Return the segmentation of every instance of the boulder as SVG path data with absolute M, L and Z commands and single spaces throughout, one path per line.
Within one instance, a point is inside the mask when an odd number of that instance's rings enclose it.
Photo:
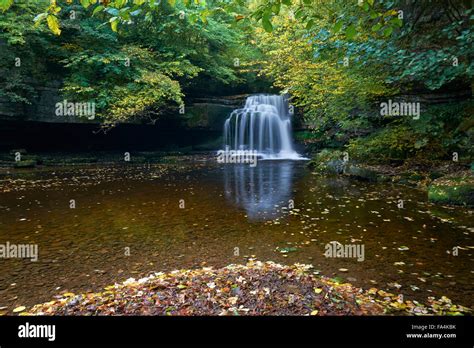
M 442 204 L 462 205 L 472 207 L 474 206 L 474 177 L 471 175 L 464 175 L 466 176 L 452 177 L 447 178 L 445 177 L 435 180 L 428 188 L 428 198 L 430 202 Z
M 378 180 L 378 176 L 377 172 L 373 170 L 363 166 L 354 164 L 347 164 L 344 170 L 344 174 L 361 180 L 370 181 L 376 181 Z

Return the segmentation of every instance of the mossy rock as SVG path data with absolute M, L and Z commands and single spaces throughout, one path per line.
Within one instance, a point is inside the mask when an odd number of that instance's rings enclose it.
M 341 174 L 344 172 L 344 168 L 346 164 L 347 163 L 343 161 L 338 159 L 334 159 L 336 160 L 331 160 L 327 162 L 323 162 L 315 164 L 312 165 L 312 168 L 317 170 L 318 172 L 326 174 Z
M 440 181 L 435 181 L 428 189 L 428 198 L 430 202 L 442 204 L 462 205 L 471 207 L 474 206 L 474 183 L 472 178 L 466 178 L 462 177 L 460 178 L 456 178 L 444 179 Z
M 15 161 L 14 168 L 33 168 L 36 166 L 37 162 L 34 160 L 24 160 L 26 161 L 20 161 L 16 162 Z
M 344 161 L 339 159 L 334 159 L 336 160 L 331 160 L 326 163 L 326 170 L 332 173 L 335 173 L 340 174 L 344 173 L 345 166 L 347 165 L 347 162 Z
M 346 163 L 343 159 L 343 152 L 336 150 L 328 149 L 324 149 L 317 154 L 309 163 L 308 166 L 313 169 L 320 172 L 330 174 L 343 174 Z
M 372 181 L 378 181 L 378 173 L 373 170 L 360 166 L 352 164 L 350 164 L 345 167 L 344 174 L 347 175 L 354 177 L 361 180 Z

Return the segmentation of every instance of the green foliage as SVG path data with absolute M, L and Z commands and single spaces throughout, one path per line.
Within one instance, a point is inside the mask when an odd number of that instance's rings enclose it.
M 339 150 L 329 149 L 323 149 L 322 151 L 318 152 L 314 159 L 314 162 L 319 163 L 323 163 L 336 160 L 341 160 L 342 162 L 343 156 L 343 152 Z
M 48 73 L 48 67 L 44 65 L 44 60 L 48 55 L 48 51 L 47 47 L 52 45 L 51 37 L 42 30 L 34 27 L 32 20 L 38 6 L 34 1 L 26 1 L 16 4 L 13 8 L 18 11 L 8 11 L 0 15 L 0 98 L 8 102 L 26 104 L 30 104 L 37 94 L 32 82 L 36 79 L 44 78 L 44 75 Z
M 404 159 L 415 156 L 447 159 L 454 150 L 466 157 L 471 156 L 472 134 L 461 131 L 460 126 L 469 117 L 463 104 L 450 104 L 438 107 L 423 103 L 424 112 L 419 120 L 395 118 L 380 119 L 379 103 L 396 95 L 416 94 L 456 87 L 461 90 L 468 90 L 474 76 L 472 10 L 467 1 L 457 2 L 436 1 L 419 6 L 399 0 L 383 1 L 364 1 L 359 8 L 356 2 L 336 1 L 288 1 L 280 8 L 272 6 L 280 1 L 258 3 L 253 17 L 262 21 L 265 30 L 259 31 L 259 46 L 265 54 L 263 73 L 274 80 L 274 85 L 292 96 L 292 103 L 303 109 L 306 123 L 313 132 L 314 141 L 304 139 L 315 149 L 325 146 L 335 147 L 347 144 L 352 158 L 381 162 Z M 272 22 L 271 30 L 264 24 L 265 19 Z
M 407 158 L 409 156 L 413 156 L 415 151 L 415 143 L 417 139 L 414 132 L 406 125 L 395 125 L 390 127 L 384 128 L 365 138 L 357 138 L 351 141 L 348 147 L 351 158 L 360 160 L 371 161 L 377 163 L 383 163 L 392 160 L 398 160 Z
M 153 12 L 158 11 L 165 12 L 170 9 L 178 9 L 182 11 L 184 16 L 189 16 L 189 19 L 194 23 L 198 21 L 206 22 L 211 12 L 206 6 L 206 0 L 197 0 L 193 1 L 187 0 L 170 0 L 166 1 L 150 0 L 117 0 L 113 1 L 109 0 L 78 0 L 79 4 L 93 15 L 101 13 L 107 17 L 105 23 L 110 24 L 110 28 L 116 33 L 119 28 L 119 24 L 124 25 L 129 24 L 133 21 L 143 19 L 149 22 L 153 21 Z M 56 35 L 61 35 L 61 30 L 60 15 L 66 11 L 65 9 L 75 1 L 71 0 L 59 1 L 61 0 L 51 0 L 47 6 L 43 4 L 41 9 L 45 12 L 39 13 L 34 20 L 37 25 L 41 24 L 45 19 L 50 30 Z M 11 6 L 12 0 L 0 0 L 0 9 L 6 10 Z M 184 10 L 189 12 L 185 14 Z
M 250 69 L 253 60 L 258 56 L 258 50 L 246 40 L 253 32 L 246 26 L 236 28 L 234 16 L 222 11 L 205 12 L 203 2 L 190 4 L 143 1 L 133 1 L 133 6 L 125 7 L 132 1 L 112 2 L 106 6 L 90 0 L 77 2 L 28 1 L 22 4 L 14 4 L 0 19 L 0 42 L 3 46 L 0 55 L 0 96 L 13 103 L 21 105 L 36 102 L 36 89 L 52 81 L 62 85 L 61 91 L 65 99 L 74 102 L 94 102 L 97 116 L 107 123 L 114 123 L 136 118 L 153 121 L 165 112 L 173 112 L 181 105 L 188 90 L 194 91 L 211 84 L 216 90 L 225 85 L 239 86 L 256 73 Z M 115 26 L 106 25 L 114 14 L 117 19 L 110 22 L 120 24 L 120 33 L 114 33 Z M 16 57 L 21 57 L 21 67 L 13 68 Z M 239 66 L 234 65 L 235 58 L 240 62 Z M 40 24 L 44 20 L 50 28 Z
M 458 152 L 462 158 L 472 158 L 472 144 L 474 140 L 474 129 L 464 129 L 460 126 L 465 122 L 466 114 L 473 106 L 473 102 L 433 106 L 422 112 L 418 120 L 409 118 L 394 120 L 367 137 L 354 139 L 347 146 L 351 158 L 377 163 L 384 163 L 394 160 L 402 160 L 412 157 L 421 157 L 425 159 L 452 159 L 452 152 Z
M 14 0 L 0 0 L 0 9 L 3 13 L 4 12 L 10 8 L 13 3 Z
M 325 50 L 323 55 L 317 50 L 329 40 L 327 31 L 320 31 L 309 40 L 307 34 L 308 30 L 290 19 L 284 19 L 272 35 L 260 31 L 259 46 L 267 56 L 262 72 L 273 79 L 276 86 L 289 93 L 293 98 L 292 102 L 304 110 L 306 122 L 314 129 L 319 130 L 324 129 L 328 126 L 335 127 L 342 130 L 355 131 L 360 127 L 364 127 L 364 117 L 358 118 L 353 116 L 355 111 L 359 117 L 367 114 L 374 101 L 381 96 L 393 94 L 395 90 L 387 86 L 384 82 L 386 74 L 371 66 L 362 66 L 350 55 L 344 56 L 337 50 Z M 328 19 L 321 18 L 321 24 Z
M 403 21 L 400 17 L 399 12 L 395 9 L 383 9 L 372 0 L 366 0 L 350 2 L 344 1 L 334 1 L 330 2 L 323 0 L 294 1 L 290 0 L 274 0 L 268 1 L 260 2 L 254 11 L 251 16 L 260 22 L 265 31 L 272 32 L 279 16 L 289 15 L 290 17 L 295 19 L 304 27 L 309 30 L 320 26 L 321 12 L 331 12 L 333 19 L 332 33 L 336 34 L 341 32 L 347 40 L 353 40 L 358 34 L 364 30 L 359 19 L 361 14 L 366 13 L 368 18 L 364 21 L 370 24 L 374 33 L 382 32 L 385 37 L 391 36 L 394 31 L 403 25 Z M 349 15 L 349 13 L 356 13 L 360 16 Z M 349 9 L 351 11 L 343 11 Z
M 163 113 L 175 110 L 188 96 L 209 93 L 224 93 L 228 90 L 245 92 L 266 90 L 266 80 L 271 80 L 274 87 L 291 95 L 293 105 L 300 107 L 310 132 L 302 139 L 316 150 L 324 146 L 341 148 L 346 145 L 352 157 L 381 162 L 419 156 L 447 159 L 454 150 L 466 157 L 472 156 L 472 105 L 459 103 L 442 106 L 425 105 L 420 120 L 405 118 L 380 119 L 377 107 L 380 102 L 396 95 L 416 94 L 420 92 L 446 90 L 455 86 L 466 90 L 472 83 L 474 72 L 472 19 L 474 14 L 468 1 L 449 2 L 438 0 L 417 5 L 403 0 L 365 0 L 361 2 L 340 0 L 270 0 L 213 0 L 209 1 L 171 0 L 130 0 L 22 1 L 0 0 L 0 99 L 22 106 L 35 102 L 37 86 L 47 81 L 55 81 L 62 85 L 63 97 L 73 101 L 94 101 L 99 118 L 108 124 L 136 118 L 153 121 Z M 17 58 L 21 58 L 21 66 L 14 65 Z M 77 18 L 71 18 L 72 10 Z

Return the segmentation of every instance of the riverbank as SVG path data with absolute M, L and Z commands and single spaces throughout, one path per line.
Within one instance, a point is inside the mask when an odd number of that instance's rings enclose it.
M 191 147 L 183 147 L 167 151 L 107 151 L 85 152 L 45 152 L 31 153 L 24 149 L 15 149 L 8 152 L 0 152 L 0 172 L 8 170 L 14 175 L 16 169 L 37 169 L 53 167 L 63 167 L 95 165 L 137 164 L 149 164 L 158 163 L 171 164 L 181 162 L 191 161 L 195 159 L 202 160 L 204 157 L 209 158 L 211 151 L 199 151 L 195 150 Z
M 331 149 L 324 149 L 315 155 L 309 165 L 312 170 L 316 173 L 327 175 L 341 175 L 363 181 L 404 185 L 417 188 L 425 191 L 430 202 L 440 204 L 474 207 L 474 167 L 466 161 L 446 161 L 410 160 L 388 164 L 373 164 L 360 161 L 352 161 L 347 152 Z
M 314 274 L 310 265 L 298 264 L 286 266 L 271 262 L 262 262 L 253 260 L 244 265 L 231 265 L 218 269 L 208 268 L 178 270 L 167 273 L 159 272 L 138 280 L 131 278 L 122 283 L 106 287 L 102 292 L 81 294 L 63 293 L 50 302 L 39 304 L 28 310 L 24 307 L 15 308 L 14 312 L 24 315 L 226 315 L 316 315 L 320 316 L 355 315 L 461 315 L 470 313 L 469 309 L 454 304 L 446 297 L 436 300 L 431 297 L 423 304 L 416 301 L 404 301 L 402 296 L 374 288 L 366 290 Z

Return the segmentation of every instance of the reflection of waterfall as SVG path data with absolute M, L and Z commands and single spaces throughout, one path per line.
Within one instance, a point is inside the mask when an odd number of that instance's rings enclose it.
M 263 220 L 276 218 L 280 215 L 282 206 L 288 206 L 292 191 L 292 183 L 294 172 L 294 162 L 287 161 L 276 164 L 271 162 L 259 163 L 257 167 L 251 167 L 247 165 L 230 165 L 223 167 L 224 175 L 225 197 L 246 210 L 248 218 L 252 220 Z
M 255 95 L 247 98 L 244 108 L 240 109 L 234 110 L 226 121 L 224 127 L 224 144 L 226 150 L 256 150 L 260 158 L 267 159 L 302 159 L 294 150 L 291 135 L 291 124 L 287 99 L 282 96 L 276 95 Z

